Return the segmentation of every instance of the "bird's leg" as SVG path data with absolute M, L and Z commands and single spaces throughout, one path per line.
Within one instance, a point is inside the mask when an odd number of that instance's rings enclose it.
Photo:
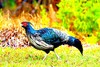
M 49 54 L 46 54 L 43 59 L 44 61 L 48 55 Z
M 55 54 L 58 60 L 61 60 L 60 56 L 54 51 Z

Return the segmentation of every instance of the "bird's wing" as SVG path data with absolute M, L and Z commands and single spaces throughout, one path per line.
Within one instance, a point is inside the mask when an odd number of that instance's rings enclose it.
M 39 35 L 40 34 L 35 34 L 35 36 L 33 35 L 28 35 L 29 40 L 32 45 L 33 46 L 38 49 L 43 50 L 49 49 L 53 49 L 54 46 L 52 45 L 48 45 L 50 44 L 45 43 Z
M 64 42 L 66 41 L 66 43 L 69 39 L 68 35 L 69 37 L 69 35 L 64 32 L 62 32 L 56 29 L 53 29 L 54 32 L 59 36 L 63 43 Z

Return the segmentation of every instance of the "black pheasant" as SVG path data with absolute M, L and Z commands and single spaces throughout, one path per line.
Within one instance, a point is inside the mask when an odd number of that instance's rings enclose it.
M 50 51 L 54 51 L 54 49 L 61 45 L 68 44 L 69 46 L 73 46 L 77 48 L 81 53 L 83 56 L 83 48 L 80 40 L 74 37 L 70 36 L 67 35 L 67 34 L 60 31 L 56 29 L 52 28 L 45 28 L 38 30 L 33 29 L 31 25 L 33 25 L 29 22 L 22 22 L 22 27 L 25 29 L 26 33 L 27 36 L 29 40 L 31 45 L 37 49 L 45 51 L 47 53 L 45 57 L 43 58 L 45 59 Z M 60 57 L 55 53 L 59 60 Z

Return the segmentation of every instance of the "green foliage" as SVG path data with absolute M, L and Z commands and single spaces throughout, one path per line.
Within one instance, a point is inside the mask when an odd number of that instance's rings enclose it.
M 91 44 L 92 45 L 96 44 L 99 38 L 97 36 L 91 35 L 91 37 L 86 37 L 86 39 L 85 39 L 87 43 Z
M 67 67 L 65 66 L 70 67 L 92 67 L 90 66 L 94 67 L 98 67 L 100 66 L 99 62 L 100 62 L 99 58 L 100 56 L 99 52 L 100 50 L 98 46 L 98 48 L 94 46 L 92 47 L 85 47 L 84 50 L 84 55 L 83 57 L 77 49 L 72 47 L 61 46 L 55 50 L 57 54 L 61 57 L 61 60 L 57 60 L 56 56 L 55 56 L 54 52 L 50 52 L 46 59 L 44 61 L 42 60 L 45 54 L 43 51 L 37 50 L 32 47 L 20 48 L 16 48 L 4 47 L 0 47 L 0 67 L 52 67 L 50 66 L 55 67 Z
M 3 5 L 4 3 L 4 7 L 6 7 L 10 9 L 14 9 L 14 8 L 16 4 L 15 5 L 15 0 L 5 0 L 7 1 L 4 0 Z
M 44 27 L 47 27 L 49 20 L 48 15 L 45 8 L 44 9 L 43 5 L 41 5 L 41 12 L 40 13 L 42 21 L 42 25 L 44 25 Z
M 98 32 L 97 35 L 98 41 L 100 41 L 100 32 Z
M 62 20 L 62 24 L 63 22 L 67 27 L 71 24 L 69 23 L 72 22 L 74 23 L 74 28 L 78 31 L 86 33 L 91 33 L 95 30 L 99 30 L 100 28 L 97 26 L 100 25 L 100 23 L 97 22 L 97 21 L 100 17 L 100 9 L 97 7 L 100 7 L 100 2 L 98 1 L 93 0 L 87 1 L 73 0 L 61 0 L 61 1 L 58 5 L 59 9 L 60 8 L 57 14 L 57 17 Z M 75 17 L 74 18 L 74 19 L 71 18 Z
M 59 18 L 62 20 L 62 25 L 66 28 L 68 28 L 68 23 L 66 23 L 70 20 L 68 19 L 67 18 L 67 17 L 70 18 L 68 17 L 72 15 L 68 15 L 71 13 L 70 8 L 66 8 L 67 6 L 67 0 L 61 0 L 61 2 L 57 5 L 59 6 L 59 10 L 57 16 Z M 66 5 L 66 6 L 65 7 L 65 5 Z

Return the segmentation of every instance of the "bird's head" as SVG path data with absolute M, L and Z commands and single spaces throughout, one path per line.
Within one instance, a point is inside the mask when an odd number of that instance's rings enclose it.
M 29 22 L 23 22 L 21 23 L 22 27 L 25 29 L 26 33 L 32 33 L 32 34 L 36 32 L 33 27 L 32 27 L 33 25 L 32 23 Z M 31 26 L 32 25 L 32 26 Z
M 21 23 L 22 27 L 26 28 L 27 27 L 31 25 L 32 25 L 32 23 L 25 21 Z

